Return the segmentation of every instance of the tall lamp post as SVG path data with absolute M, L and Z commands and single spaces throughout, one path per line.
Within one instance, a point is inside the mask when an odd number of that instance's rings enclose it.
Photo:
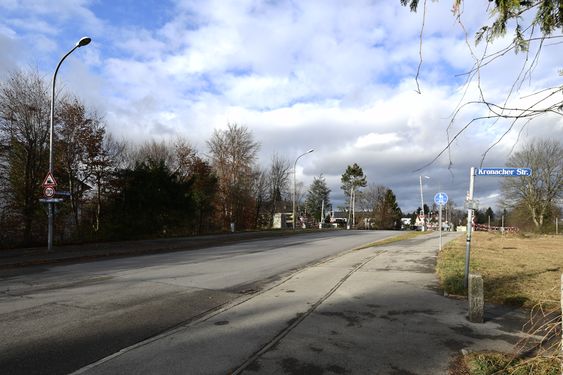
M 61 65 L 66 58 L 67 57 L 78 48 L 88 45 L 91 41 L 91 38 L 87 37 L 82 37 L 70 51 L 65 54 L 59 62 L 55 70 L 52 81 L 51 105 L 50 112 L 50 122 L 49 145 L 49 174 L 53 177 L 53 143 L 54 121 L 54 113 L 55 91 L 56 79 L 58 71 Z M 49 200 L 48 205 L 48 252 L 52 252 L 53 232 L 54 203 L 55 201 Z
M 421 200 L 422 218 L 422 231 L 425 231 L 426 227 L 426 222 L 424 206 L 423 195 L 423 186 L 422 181 L 423 177 L 426 179 L 430 179 L 430 177 L 428 176 L 419 176 L 420 180 L 420 196 Z
M 292 211 L 293 219 L 292 217 L 293 225 L 293 230 L 297 229 L 296 228 L 296 165 L 298 160 L 302 157 L 314 151 L 314 149 L 311 149 L 306 152 L 302 154 L 297 157 L 294 163 L 293 174 L 293 207 Z

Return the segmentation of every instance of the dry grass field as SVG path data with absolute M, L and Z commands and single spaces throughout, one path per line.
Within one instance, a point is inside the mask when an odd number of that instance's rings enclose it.
M 482 232 L 474 232 L 472 240 L 470 272 L 481 274 L 484 281 L 486 302 L 490 302 L 532 307 L 539 303 L 549 308 L 559 306 L 560 302 L 560 279 L 563 272 L 563 236 L 543 235 L 505 234 Z M 452 294 L 464 294 L 463 285 L 465 254 L 465 236 L 460 237 L 447 245 L 439 255 L 437 271 L 445 291 Z
M 563 271 L 563 236 L 511 234 L 502 235 L 497 233 L 475 232 L 472 239 L 470 272 L 483 275 L 486 302 L 522 306 L 526 308 L 535 308 L 536 313 L 554 311 L 559 317 L 561 278 Z M 531 358 L 510 354 L 489 352 L 473 353 L 463 358 L 464 368 L 457 368 L 450 374 L 488 375 L 492 374 L 529 375 L 555 375 L 561 372 L 561 364 L 558 355 L 560 351 L 560 332 L 561 320 L 555 315 L 549 315 L 554 319 L 535 327 L 535 334 L 545 335 L 546 350 Z M 461 236 L 450 243 L 439 253 L 437 271 L 444 290 L 451 294 L 464 295 L 463 281 L 465 258 L 465 236 Z

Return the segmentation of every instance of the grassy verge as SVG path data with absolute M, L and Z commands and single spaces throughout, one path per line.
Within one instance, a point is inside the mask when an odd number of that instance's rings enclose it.
M 516 359 L 509 355 L 498 353 L 491 353 L 472 353 L 465 357 L 465 363 L 471 375 L 487 375 L 498 374 L 527 375 L 531 374 L 538 375 L 560 375 L 560 364 L 557 358 L 551 357 L 537 357 L 529 359 Z
M 543 309 L 555 311 L 560 308 L 560 276 L 563 271 L 563 241 L 561 237 L 541 235 L 521 235 L 517 234 L 505 235 L 482 232 L 475 232 L 472 240 L 470 272 L 483 275 L 486 302 L 514 305 L 529 308 L 540 305 Z M 504 374 L 521 375 L 527 374 L 548 375 L 561 374 L 560 360 L 556 358 L 557 350 L 553 345 L 551 349 L 533 358 L 520 358 L 500 353 L 489 352 L 483 353 L 472 353 L 463 359 L 469 374 L 474 375 Z M 443 289 L 450 294 L 466 295 L 463 284 L 465 261 L 465 235 L 448 244 L 438 256 L 437 271 Z M 539 328 L 538 334 L 544 335 L 543 329 L 553 334 L 560 331 L 544 329 L 549 328 L 547 324 Z M 551 324 L 561 324 L 556 322 Z
M 522 306 L 530 308 L 541 303 L 547 308 L 560 306 L 560 276 L 563 271 L 563 249 L 561 237 L 541 235 L 526 236 L 522 235 L 505 235 L 483 232 L 475 232 L 472 240 L 470 272 L 483 275 L 485 291 L 485 300 L 489 302 Z M 443 289 L 450 294 L 465 295 L 463 284 L 465 257 L 465 237 L 462 236 L 448 244 L 439 255 L 437 265 L 437 270 Z
M 362 246 L 355 249 L 358 250 L 373 247 L 381 246 L 400 241 L 411 239 L 421 235 L 427 234 L 432 232 L 412 231 L 406 232 L 401 232 L 401 234 L 373 242 Z

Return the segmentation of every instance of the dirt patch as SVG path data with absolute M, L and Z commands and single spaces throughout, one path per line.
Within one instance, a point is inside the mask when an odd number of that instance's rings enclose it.
M 454 357 L 450 363 L 448 371 L 448 375 L 470 375 L 469 369 L 468 368 L 465 362 L 464 357 L 463 355 L 459 354 Z

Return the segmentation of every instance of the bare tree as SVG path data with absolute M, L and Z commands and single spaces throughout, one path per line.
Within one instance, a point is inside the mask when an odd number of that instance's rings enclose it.
M 363 211 L 367 211 L 374 220 L 376 227 L 382 229 L 391 229 L 397 226 L 401 217 L 401 212 L 396 201 L 396 197 L 390 188 L 382 185 L 378 185 L 371 183 L 360 194 L 360 206 Z
M 253 172 L 253 179 L 252 188 L 256 203 L 255 206 L 255 218 L 254 227 L 264 226 L 269 228 L 272 224 L 272 217 L 269 211 L 266 207 L 269 193 L 269 178 L 268 171 L 258 168 Z
M 172 171 L 178 175 L 182 181 L 191 182 L 190 189 L 190 193 L 193 198 L 195 206 L 194 207 L 195 231 L 199 234 L 211 226 L 214 209 L 213 201 L 217 191 L 217 179 L 209 162 L 200 157 L 195 147 L 187 139 L 179 138 L 174 143 L 174 151 L 172 167 Z
M 178 138 L 174 143 L 174 150 L 172 166 L 172 170 L 177 173 L 183 178 L 187 179 L 193 175 L 197 164 L 200 160 L 198 153 L 196 149 L 188 140 L 182 138 Z
M 175 145 L 162 141 L 158 142 L 153 139 L 142 144 L 141 146 L 130 149 L 128 153 L 128 158 L 131 166 L 143 163 L 154 166 L 163 163 L 172 170 L 176 160 L 175 153 Z
M 532 169 L 532 175 L 502 179 L 502 188 L 505 204 L 513 207 L 519 204 L 524 204 L 528 210 L 531 218 L 537 230 L 540 230 L 549 211 L 563 196 L 563 149 L 560 142 L 553 140 L 538 140 L 530 143 L 514 154 L 509 158 L 507 164 L 512 167 L 527 167 Z
M 289 178 L 291 171 L 291 164 L 289 160 L 281 158 L 277 153 L 273 153 L 272 160 L 268 177 L 269 183 L 269 195 L 271 206 L 270 216 L 272 220 L 275 213 L 279 211 L 279 203 L 283 201 L 284 196 L 288 195 Z
M 385 186 L 376 184 L 371 182 L 359 195 L 359 205 L 361 210 L 373 213 L 376 211 L 380 201 L 383 199 L 385 192 L 387 188 Z
M 557 49 L 563 39 L 561 32 L 563 25 L 563 0 L 497 1 L 490 1 L 483 9 L 485 13 L 489 13 L 492 23 L 482 26 L 475 36 L 475 43 L 485 43 L 481 54 L 473 47 L 462 20 L 465 0 L 452 0 L 453 6 L 452 12 L 464 33 L 468 52 L 473 60 L 473 66 L 466 74 L 465 88 L 457 106 L 453 110 L 447 130 L 447 144 L 432 160 L 421 169 L 433 163 L 445 153 L 449 151 L 451 146 L 461 134 L 477 124 L 488 121 L 494 125 L 504 125 L 504 130 L 498 138 L 493 140 L 482 155 L 482 163 L 490 150 L 503 140 L 506 135 L 515 130 L 520 134 L 533 119 L 544 115 L 563 116 L 563 85 L 557 83 L 553 86 L 545 85 L 536 91 L 516 97 L 526 83 L 532 81 L 532 74 L 544 49 L 548 48 Z M 482 71 L 492 64 L 502 64 L 501 59 L 511 52 L 522 53 L 522 64 L 517 69 L 511 86 L 500 100 L 491 99 L 483 87 L 481 77 Z M 427 1 L 423 0 L 422 5 L 423 10 L 419 52 L 420 60 L 416 76 L 417 92 L 422 93 L 418 80 L 423 60 L 422 45 L 427 5 Z M 495 50 L 492 47 L 494 40 L 506 36 L 507 30 L 513 30 L 513 39 L 508 45 Z M 454 126 L 469 109 L 483 114 L 463 122 L 458 130 L 454 130 Z M 421 0 L 400 0 L 401 4 L 410 7 L 411 11 L 418 11 Z M 477 98 L 465 99 L 471 86 L 477 86 Z
M 92 178 L 93 169 L 91 163 L 101 154 L 105 131 L 100 116 L 94 112 L 88 113 L 84 104 L 76 98 L 61 101 L 58 107 L 56 133 L 57 137 L 56 150 L 57 148 L 56 158 L 64 177 L 61 181 L 68 189 L 72 214 L 77 233 L 80 237 L 81 225 L 79 216 L 85 193 L 92 187 L 87 184 Z
M 95 192 L 93 216 L 93 220 L 92 227 L 95 233 L 99 231 L 103 215 L 103 203 L 109 193 L 117 169 L 125 163 L 124 158 L 126 145 L 125 142 L 116 140 L 110 135 L 106 134 L 101 145 L 100 151 L 89 155 L 89 159 L 87 163 L 90 169 L 90 181 L 95 188 Z
M 9 189 L 7 206 L 12 209 L 23 225 L 23 239 L 25 244 L 30 244 L 33 239 L 33 227 L 37 217 L 41 212 L 39 200 L 41 184 L 47 170 L 47 142 L 49 126 L 49 98 L 45 83 L 37 72 L 27 72 L 20 71 L 10 74 L 6 81 L 0 84 L 0 141 L 3 151 L 0 166 L 3 175 L 8 176 Z
M 210 151 L 211 162 L 219 179 L 219 196 L 223 221 L 226 226 L 230 223 L 243 221 L 247 213 L 245 205 L 248 201 L 252 188 L 251 184 L 256 156 L 260 146 L 258 142 L 254 141 L 252 134 L 246 127 L 235 124 L 228 124 L 227 130 L 215 130 L 211 138 L 207 143 Z

